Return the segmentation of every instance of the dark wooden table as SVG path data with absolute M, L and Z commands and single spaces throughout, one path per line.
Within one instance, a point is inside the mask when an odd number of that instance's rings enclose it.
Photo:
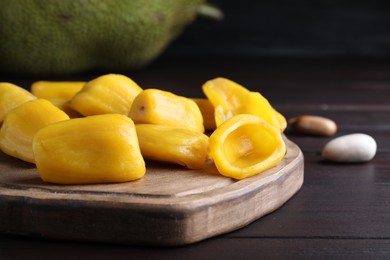
M 203 96 L 200 86 L 207 80 L 219 76 L 224 76 L 240 83 L 254 91 L 259 91 L 270 100 L 273 105 L 288 118 L 303 114 L 311 114 L 329 117 L 337 122 L 339 129 L 337 136 L 359 132 L 369 134 L 377 140 L 378 151 L 374 159 L 368 163 L 354 164 L 338 164 L 324 162 L 320 156 L 321 149 L 331 138 L 299 136 L 287 131 L 286 135 L 302 149 L 305 159 L 305 176 L 303 188 L 280 209 L 239 230 L 191 245 L 172 248 L 156 248 L 109 244 L 84 243 L 68 241 L 50 241 L 34 238 L 5 235 L 0 234 L 0 259 L 40 259 L 44 258 L 63 259 L 256 259 L 337 259 L 385 258 L 390 256 L 390 61 L 376 60 L 233 60 L 168 60 L 161 59 L 144 70 L 125 73 L 145 88 L 155 87 L 169 90 L 182 95 L 197 97 Z M 22 78 L 13 76 L 0 76 L 0 81 L 9 81 L 28 88 L 30 83 L 43 77 Z M 64 77 L 44 78 L 55 80 L 88 80 L 98 75 L 91 73 Z

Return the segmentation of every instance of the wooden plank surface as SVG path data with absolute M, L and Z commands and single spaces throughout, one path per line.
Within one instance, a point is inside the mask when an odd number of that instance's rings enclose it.
M 45 257 L 60 259 L 78 258 L 83 259 L 128 259 L 128 257 L 154 259 L 222 259 L 296 259 L 389 259 L 390 232 L 388 223 L 390 218 L 390 131 L 389 101 L 390 97 L 390 62 L 383 60 L 236 60 L 160 61 L 143 71 L 126 73 L 142 85 L 161 87 L 187 95 L 201 96 L 200 86 L 204 80 L 218 76 L 225 76 L 242 83 L 253 90 L 262 91 L 280 111 L 288 117 L 302 114 L 319 114 L 328 116 L 337 122 L 339 126 L 338 136 L 356 131 L 364 132 L 373 136 L 378 144 L 378 153 L 370 163 L 343 165 L 322 162 L 319 152 L 322 147 L 330 138 L 322 138 L 293 135 L 287 131 L 286 136 L 300 147 L 305 157 L 304 165 L 305 169 L 304 184 L 299 192 L 279 209 L 238 230 L 183 247 L 165 248 L 128 246 L 48 240 L 0 234 L 0 247 L 1 257 L 5 259 L 41 259 Z M 0 77 L 1 80 L 11 80 L 26 87 L 37 78 Z M 70 79 L 90 79 L 94 74 L 83 74 L 65 78 Z

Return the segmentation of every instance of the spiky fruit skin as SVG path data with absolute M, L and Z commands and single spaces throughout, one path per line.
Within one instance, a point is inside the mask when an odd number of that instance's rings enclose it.
M 159 56 L 169 43 L 179 35 L 185 27 L 195 19 L 199 7 L 205 0 L 60 0 L 0 0 L 0 72 L 35 75 L 40 74 L 62 74 L 78 72 L 94 69 L 105 70 L 122 70 L 138 68 L 146 65 Z

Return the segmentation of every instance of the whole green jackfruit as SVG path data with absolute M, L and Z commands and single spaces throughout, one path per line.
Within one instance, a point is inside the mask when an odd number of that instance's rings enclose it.
M 0 73 L 11 73 L 35 75 L 40 74 L 65 74 L 97 69 L 102 70 L 122 70 L 143 67 L 155 59 L 182 30 L 196 18 L 199 9 L 205 4 L 205 0 L 40 0 L 0 0 Z

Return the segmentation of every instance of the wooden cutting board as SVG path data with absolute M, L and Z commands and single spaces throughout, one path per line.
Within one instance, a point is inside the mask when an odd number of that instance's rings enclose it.
M 286 139 L 287 154 L 279 165 L 258 175 L 239 181 L 221 176 L 211 164 L 201 171 L 190 170 L 177 166 L 147 162 L 147 172 L 144 178 L 133 182 L 117 184 L 82 185 L 55 185 L 42 182 L 34 166 L 0 152 L 0 232 L 5 233 L 56 239 L 147 245 L 172 246 L 192 243 L 240 228 L 279 208 L 299 190 L 303 183 L 303 155 L 297 145 Z

